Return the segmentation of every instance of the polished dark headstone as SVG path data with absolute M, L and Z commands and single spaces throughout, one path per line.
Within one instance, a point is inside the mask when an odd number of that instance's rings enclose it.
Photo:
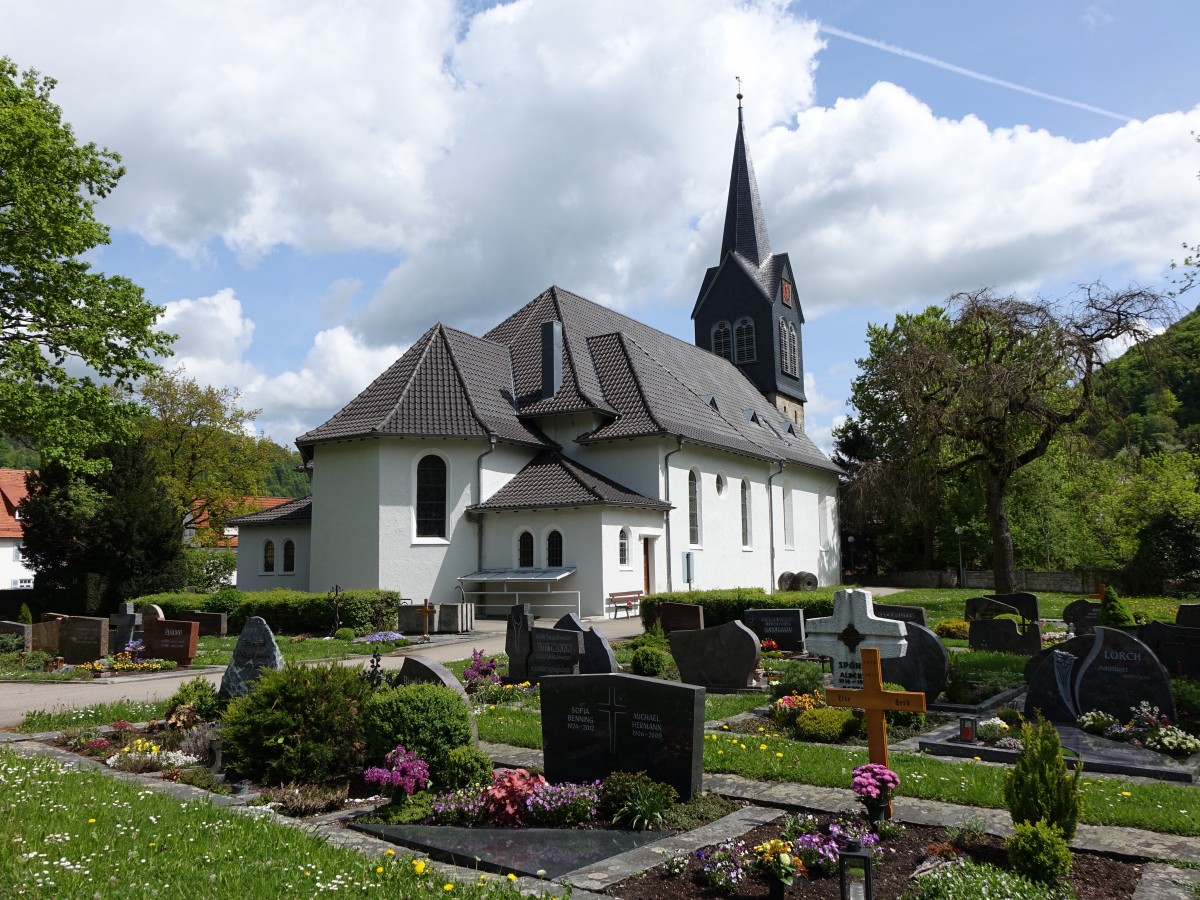
M 228 629 L 228 618 L 227 613 L 192 610 L 181 614 L 180 619 L 187 621 L 196 621 L 199 625 L 199 632 L 201 636 L 226 636 Z
M 977 619 L 970 622 L 968 640 L 970 649 L 1030 656 L 1041 651 L 1043 645 L 1040 625 L 1036 624 L 1029 625 L 1025 631 L 1021 630 L 1017 622 L 1011 619 Z
M 1040 619 L 1038 597 L 1034 594 L 1027 592 L 1013 592 L 1015 593 L 985 595 L 986 599 L 994 600 L 1012 607 L 1017 610 L 1018 615 L 1027 622 L 1034 622 Z
M 733 692 L 754 686 L 756 672 L 761 661 L 761 645 L 756 635 L 739 620 L 712 628 L 672 632 L 669 636 L 672 655 L 684 683 L 702 686 L 713 692 Z
M 261 617 L 256 616 L 248 618 L 240 634 L 230 662 L 222 678 L 219 693 L 221 697 L 232 699 L 247 694 L 264 669 L 281 670 L 284 665 L 284 660 L 271 629 Z
M 939 637 L 930 629 L 918 623 L 906 622 L 907 651 L 903 657 L 881 659 L 881 670 L 884 681 L 902 685 L 907 691 L 918 691 L 926 694 L 927 703 L 931 703 L 944 691 L 949 675 L 949 654 Z M 881 608 L 876 604 L 877 611 Z
M 785 652 L 803 652 L 805 644 L 804 613 L 800 608 L 782 608 L 780 609 L 748 609 L 743 612 L 742 621 L 753 631 L 760 641 L 771 640 L 777 644 L 779 650 Z
M 528 679 L 528 659 L 532 648 L 530 634 L 533 624 L 529 604 L 514 604 L 510 610 L 507 621 L 505 651 L 508 657 L 508 680 L 519 683 Z
M 549 676 L 541 680 L 542 733 L 545 777 L 553 783 L 601 780 L 614 771 L 645 771 L 653 779 L 674 786 L 685 802 L 702 789 L 704 688 L 630 675 Z
M 673 832 L 573 829 L 459 827 L 411 825 L 382 825 L 353 823 L 352 828 L 429 856 L 438 862 L 505 875 L 511 872 L 521 876 L 555 879 L 568 873 L 668 837 Z
M 1173 676 L 1200 677 L 1200 627 L 1185 627 L 1154 621 L 1138 627 L 1137 638 L 1148 646 L 1168 672 Z
M 1097 627 L 1092 635 L 1076 637 L 1037 654 L 1026 664 L 1025 673 L 1029 687 L 1025 708 L 1026 717 L 1032 717 L 1038 709 L 1048 720 L 1073 724 L 1082 713 L 1101 709 L 1122 721 L 1130 719 L 1130 710 L 1144 700 L 1174 719 L 1175 710 L 1168 673 L 1148 647 L 1131 635 L 1117 629 Z
M 923 626 L 927 626 L 926 611 L 924 607 L 916 606 L 888 604 L 874 603 L 874 612 L 877 617 L 902 621 L 908 623 Z
M 197 652 L 199 632 L 199 623 L 192 621 L 185 621 L 161 619 L 149 619 L 143 623 L 144 652 L 147 657 L 171 660 L 183 667 L 190 666 Z
M 121 652 L 133 640 L 135 632 L 140 628 L 142 620 L 141 614 L 135 613 L 133 603 L 126 602 L 119 605 L 118 611 L 109 615 L 109 645 L 111 653 Z
M 603 633 L 592 627 L 585 626 L 575 613 L 568 613 L 555 624 L 554 629 L 582 632 L 584 640 L 584 654 L 578 671 L 582 674 L 610 674 L 618 672 L 619 668 L 612 648 Z
M 1013 606 L 1001 602 L 990 597 L 980 597 L 968 598 L 965 605 L 964 619 L 969 622 L 981 620 L 990 620 L 1002 615 L 1019 615 L 1019 611 Z
M 527 677 L 535 680 L 547 675 L 564 675 L 579 674 L 584 651 L 584 635 L 579 631 L 533 627 L 530 631 L 531 650 L 527 663 Z
M 704 620 L 703 607 L 699 605 L 669 602 L 657 603 L 650 607 L 649 617 L 651 626 L 655 620 L 659 622 L 664 633 L 669 635 L 672 631 L 683 630 L 698 630 L 704 628 Z
M 1086 599 L 1078 599 L 1067 605 L 1063 611 L 1063 619 L 1074 636 L 1080 636 L 1092 633 L 1099 622 L 1100 604 Z
M 1185 627 L 1200 628 L 1200 604 L 1181 604 L 1177 611 L 1175 625 Z
M 95 661 L 103 658 L 109 651 L 108 622 L 107 618 L 79 617 L 71 616 L 62 620 L 58 638 L 58 653 L 68 665 Z
M 460 697 L 470 712 L 471 731 L 474 742 L 478 743 L 478 734 L 473 709 L 473 704 L 462 683 L 457 677 L 438 661 L 419 655 L 407 655 L 403 659 L 399 672 L 400 681 L 405 684 L 424 683 L 437 684 L 454 690 Z

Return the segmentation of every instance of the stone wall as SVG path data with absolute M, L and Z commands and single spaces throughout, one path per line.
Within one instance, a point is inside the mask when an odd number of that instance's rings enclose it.
M 1101 583 L 1111 583 L 1115 576 L 1112 572 L 1100 570 L 1088 570 L 1068 572 L 1047 572 L 1019 568 L 1015 573 L 1016 582 L 1015 589 L 1019 591 L 1077 593 L 1082 596 L 1097 593 Z M 890 574 L 877 580 L 880 585 L 907 588 L 949 588 L 958 586 L 958 572 L 954 569 L 937 570 L 918 570 Z M 986 593 L 994 592 L 994 576 L 990 570 L 966 570 L 965 586 Z

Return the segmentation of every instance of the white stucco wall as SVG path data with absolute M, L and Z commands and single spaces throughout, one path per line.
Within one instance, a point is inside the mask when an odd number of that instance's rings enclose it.
M 32 579 L 35 574 L 32 569 L 28 568 L 18 550 L 22 543 L 21 539 L 13 538 L 0 538 L 0 588 L 6 589 L 21 588 L 21 579 Z
M 312 555 L 309 582 L 316 590 L 326 590 L 335 584 L 345 589 L 365 589 L 379 587 L 379 566 L 380 440 L 374 439 L 325 444 L 315 446 L 312 484 L 312 502 L 311 545 L 318 551 Z M 242 576 L 239 559 L 239 583 Z
M 283 589 L 310 591 L 311 551 L 310 530 L 307 523 L 244 525 L 239 528 L 236 585 L 240 590 L 253 591 Z M 273 541 L 275 553 L 274 573 L 263 572 L 264 548 L 268 540 Z M 295 549 L 295 567 L 293 572 L 284 572 L 284 547 L 287 540 L 293 541 Z

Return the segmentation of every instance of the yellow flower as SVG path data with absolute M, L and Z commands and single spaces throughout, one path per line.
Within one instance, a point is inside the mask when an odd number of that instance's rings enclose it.
M 977 756 L 974 756 L 973 759 L 975 761 L 981 761 L 981 757 Z
M 392 856 L 396 855 L 394 850 L 389 848 L 384 853 L 385 856 Z
M 767 750 L 768 748 L 766 744 L 760 744 L 759 749 L 763 751 Z
M 765 728 L 760 726 L 757 730 L 760 733 L 765 731 Z
M 444 892 L 449 892 L 453 891 L 454 887 L 453 883 L 446 883 L 443 887 Z
M 722 730 L 727 731 L 729 730 L 729 726 L 727 724 L 723 724 L 720 726 Z
M 510 872 L 506 877 L 508 881 L 513 882 L 517 881 L 517 876 L 513 873 Z
M 377 874 L 382 874 L 384 870 L 385 869 L 381 866 L 377 866 L 376 871 Z
M 1127 791 L 1122 791 L 1120 796 L 1124 796 L 1127 797 L 1131 796 L 1131 792 Z
M 781 759 L 785 756 L 782 752 L 776 752 L 775 756 L 777 757 L 775 758 Z
M 426 864 L 425 860 L 419 859 L 413 859 L 412 864 L 415 874 L 420 875 L 424 874 L 426 868 Z
M 89 824 L 93 824 L 96 822 L 96 818 L 89 818 L 88 821 Z

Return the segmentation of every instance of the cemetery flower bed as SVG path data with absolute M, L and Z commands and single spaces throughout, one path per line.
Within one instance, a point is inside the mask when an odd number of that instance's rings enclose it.
M 776 823 L 759 827 L 737 838 L 741 850 L 734 846 L 709 846 L 694 854 L 678 857 L 608 889 L 606 893 L 622 900 L 688 900 L 723 897 L 765 897 L 770 887 L 767 875 L 753 865 L 754 848 L 781 837 L 782 825 Z M 905 825 L 902 830 L 890 831 L 875 851 L 873 878 L 875 900 L 920 899 L 910 875 L 921 865 L 932 860 L 960 858 L 971 863 L 990 865 L 1012 876 L 1002 839 L 969 828 Z M 1069 880 L 1076 897 L 1091 900 L 1122 900 L 1132 897 L 1142 870 L 1139 862 L 1085 852 L 1074 852 Z M 822 862 L 820 838 L 805 840 L 810 849 L 796 846 L 796 857 L 810 861 L 808 877 L 798 872 L 791 885 L 784 888 L 785 898 L 840 898 L 836 861 L 831 868 Z M 714 860 L 741 852 L 737 882 L 717 888 L 706 885 L 704 867 L 714 867 Z M 801 815 L 811 815 L 815 831 L 826 834 L 831 826 L 846 827 L 846 818 L 802 811 Z M 1020 895 L 1035 898 L 1053 896 L 1045 891 Z M 1016 897 L 1014 893 L 998 892 L 987 896 Z

